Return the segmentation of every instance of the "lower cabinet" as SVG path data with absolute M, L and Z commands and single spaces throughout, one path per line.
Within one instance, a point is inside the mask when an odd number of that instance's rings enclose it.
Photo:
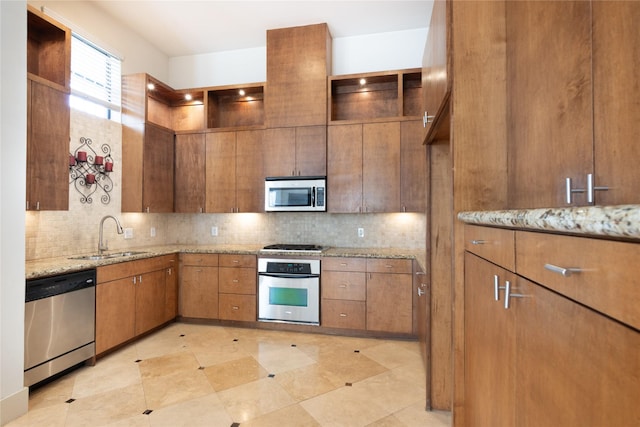
M 596 301 L 615 301 L 614 295 L 627 285 L 612 279 L 635 266 L 640 255 L 640 247 L 633 244 L 517 231 L 508 244 L 479 235 L 473 240 L 484 247 L 478 250 L 468 247 L 465 254 L 464 395 L 464 415 L 466 424 L 477 426 L 513 425 L 524 426 L 622 426 L 639 425 L 640 409 L 636 402 L 640 391 L 640 332 L 627 322 L 638 309 L 637 296 L 631 296 L 625 304 L 627 309 L 620 312 L 619 304 L 601 305 L 599 309 L 593 308 L 589 302 L 597 292 L 602 294 Z M 512 252 L 517 251 L 515 272 L 494 264 L 501 256 L 491 253 L 497 247 Z M 572 266 L 572 272 L 552 272 L 554 268 Z M 532 277 L 544 278 L 541 284 L 531 281 Z M 590 257 L 591 252 L 600 253 L 601 257 Z M 580 293 L 573 293 L 577 282 Z M 556 255 L 567 258 L 558 262 Z M 608 255 L 613 250 L 615 257 Z
M 219 303 L 218 294 L 218 263 L 219 259 L 217 254 L 181 254 L 180 259 L 179 313 L 183 317 L 193 318 L 214 319 L 218 319 L 218 307 Z
M 224 320 L 247 321 L 256 321 L 257 317 L 256 305 L 257 301 L 256 288 L 257 290 L 257 258 L 253 255 L 245 255 L 221 254 L 219 260 L 219 319 Z
M 173 270 L 175 266 L 175 254 L 121 263 L 100 267 L 97 270 L 96 303 L 96 354 L 100 354 L 158 326 L 175 317 L 168 318 L 167 303 L 167 294 L 171 294 L 172 282 L 167 280 L 169 270 Z
M 321 326 L 403 334 L 414 334 L 412 260 L 402 259 L 331 258 L 330 258 L 323 258 L 321 281 L 322 279 Z

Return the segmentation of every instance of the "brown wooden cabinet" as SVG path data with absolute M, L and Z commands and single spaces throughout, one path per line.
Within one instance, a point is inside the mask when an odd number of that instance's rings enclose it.
M 500 425 L 544 426 L 567 425 L 633 425 L 640 417 L 640 412 L 633 397 L 640 392 L 640 385 L 635 379 L 640 373 L 640 334 L 637 329 L 638 321 L 637 297 L 626 284 L 633 271 L 629 269 L 639 255 L 637 244 L 518 231 L 511 231 L 470 227 L 465 259 L 465 418 L 467 423 L 480 426 Z M 562 275 L 562 265 L 580 269 Z M 617 256 L 605 257 L 596 255 L 616 252 Z M 494 263 L 509 265 L 506 269 Z
M 167 322 L 175 319 L 178 315 L 178 259 L 177 255 L 173 255 L 169 260 L 169 266 L 165 268 L 165 312 L 164 321 Z
M 219 315 L 221 320 L 250 321 L 256 321 L 257 293 L 257 258 L 253 255 L 219 254 Z
M 264 174 L 271 177 L 284 176 L 327 176 L 327 126 L 308 126 L 306 127 L 275 128 L 265 130 L 264 145 Z
M 435 0 L 432 12 L 427 39 L 423 56 L 422 81 L 422 103 L 423 107 L 422 116 L 423 131 L 422 138 L 426 143 L 449 137 L 450 113 L 449 103 L 451 92 L 450 66 L 449 35 L 450 27 L 449 23 L 451 2 L 446 0 Z
M 271 128 L 298 126 L 327 125 L 327 76 L 331 74 L 332 41 L 327 24 L 317 24 L 305 26 L 267 30 L 267 85 L 265 89 L 265 107 L 266 127 Z
M 70 112 L 69 107 L 71 30 L 31 6 L 27 6 L 27 145 L 26 210 L 68 210 L 69 184 L 68 155 L 70 144 Z
M 418 340 L 420 349 L 423 359 L 423 364 L 426 375 L 425 377 L 426 401 L 425 409 L 432 410 L 431 395 L 431 308 L 431 295 L 430 286 L 426 272 L 420 265 L 417 260 L 413 260 L 413 275 L 414 309 L 413 317 L 414 327 Z
M 607 2 L 557 1 L 542 5 L 537 1 L 507 2 L 507 42 L 509 106 L 509 164 L 513 172 L 509 176 L 509 206 L 515 208 L 527 208 L 589 204 L 610 205 L 636 203 L 639 199 L 634 185 L 640 177 L 635 165 L 640 157 L 640 151 L 635 141 L 640 133 L 640 125 L 636 119 L 640 110 L 636 102 L 640 90 L 629 84 L 638 69 L 638 55 L 633 55 L 640 32 L 633 23 L 640 17 L 640 5 L 636 2 Z M 544 57 L 545 73 L 540 73 L 534 69 Z
M 394 122 L 335 125 L 328 127 L 328 159 L 327 176 L 331 183 L 331 190 L 328 194 L 328 211 L 333 212 L 397 212 L 401 210 L 400 205 L 400 122 Z
M 149 123 L 133 127 L 127 127 L 123 125 L 122 164 L 122 212 L 143 212 L 164 213 L 173 212 L 174 160 L 174 134 L 171 130 Z
M 232 128 L 258 126 L 264 126 L 264 84 L 247 84 L 241 85 L 207 88 L 207 128 Z
M 421 121 L 406 121 L 400 123 L 400 209 L 404 212 L 411 212 L 426 213 L 427 162 L 426 149 L 422 142 L 421 136 L 422 132 Z
M 361 330 L 366 330 L 366 260 L 362 258 L 325 258 L 322 262 L 322 283 L 321 290 L 322 294 L 321 305 L 321 324 L 324 327 Z
M 205 211 L 205 194 L 206 172 L 205 166 L 206 158 L 205 141 L 206 137 L 204 133 L 190 133 L 188 134 L 177 134 L 175 140 L 175 184 L 174 211 L 182 213 L 201 213 Z
M 219 259 L 217 254 L 181 254 L 180 259 L 179 312 L 180 316 L 188 318 L 218 319 L 218 304 L 219 299 L 218 292 L 219 287 L 218 274 L 218 263 Z
M 206 211 L 211 213 L 220 212 L 264 212 L 264 195 L 263 148 L 262 143 L 264 130 L 254 130 L 252 131 L 222 132 L 206 133 Z
M 174 268 L 175 256 L 171 255 L 157 257 L 127 262 L 98 267 L 97 272 L 96 301 L 96 354 L 101 354 L 126 342 L 137 336 L 155 328 L 170 320 L 167 316 L 167 269 Z
M 402 259 L 367 259 L 367 317 L 366 322 L 367 330 L 409 334 L 413 334 L 413 285 L 411 261 Z

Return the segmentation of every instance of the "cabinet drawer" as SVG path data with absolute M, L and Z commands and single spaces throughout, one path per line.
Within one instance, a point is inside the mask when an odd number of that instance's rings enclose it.
M 221 293 L 219 296 L 219 317 L 223 320 L 250 321 L 256 321 L 256 295 L 225 294 Z
M 366 258 L 356 258 L 326 257 L 322 259 L 322 270 L 343 271 L 359 271 L 363 272 L 366 271 Z
M 367 259 L 366 266 L 367 272 L 390 273 L 403 273 L 412 274 L 412 261 L 408 259 Z
M 349 272 L 327 271 L 322 274 L 321 278 L 322 298 L 342 300 L 355 300 L 366 301 L 366 273 L 362 272 Z
M 219 267 L 219 291 L 223 293 L 248 294 L 256 295 L 256 269 L 252 268 L 241 268 Z
M 257 268 L 257 261 L 256 256 L 252 255 L 221 254 L 219 256 L 219 265 L 222 267 L 238 267 Z
M 201 266 L 218 266 L 219 261 L 218 254 L 184 254 L 184 253 L 180 255 L 180 261 L 182 265 Z
M 465 225 L 464 229 L 465 237 L 465 250 L 475 254 L 500 266 L 511 271 L 515 271 L 515 231 L 511 230 L 488 227 L 469 225 Z
M 321 323 L 323 327 L 350 329 L 360 329 L 364 330 L 366 326 L 366 309 L 365 302 L 361 301 L 351 301 L 323 299 L 321 310 Z
M 155 271 L 174 266 L 175 262 L 175 259 L 173 255 L 168 255 L 130 261 L 98 267 L 96 273 L 98 284 L 111 281 Z
M 640 328 L 640 293 L 638 287 L 637 267 L 640 263 L 640 244 L 610 241 L 578 237 L 526 232 L 516 232 L 516 270 L 518 274 L 543 285 L 635 328 Z M 551 271 L 552 266 L 567 270 L 564 276 L 561 270 Z M 572 271 L 567 269 L 577 269 L 581 271 Z

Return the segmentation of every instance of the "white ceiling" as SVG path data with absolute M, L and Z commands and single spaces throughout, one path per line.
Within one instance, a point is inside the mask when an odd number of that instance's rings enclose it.
M 287 1 L 208 1 L 204 0 L 188 1 L 166 0 L 93 0 L 95 5 L 130 28 L 170 57 L 183 56 L 266 46 L 266 30 L 327 22 L 334 38 L 407 30 L 428 27 L 432 8 L 433 0 L 341 1 L 313 1 L 309 0 Z

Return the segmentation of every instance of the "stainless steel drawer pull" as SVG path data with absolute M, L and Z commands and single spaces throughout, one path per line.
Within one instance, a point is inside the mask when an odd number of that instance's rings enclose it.
M 594 186 L 594 183 L 593 174 L 588 174 L 587 177 L 587 202 L 590 204 L 594 203 L 594 191 L 605 191 L 609 190 L 609 188 L 605 186 Z
M 418 288 L 417 291 L 418 296 L 421 296 L 425 294 L 426 292 L 420 288 Z
M 526 296 L 522 294 L 511 293 L 511 283 L 507 280 L 505 283 L 505 299 L 504 308 L 509 310 L 510 306 L 510 299 L 511 297 L 516 298 L 523 298 Z
M 584 270 L 577 268 L 566 268 L 557 266 L 550 264 L 546 264 L 545 263 L 544 268 L 552 272 L 560 274 L 565 277 L 569 277 L 574 273 L 578 273 Z
M 473 240 L 470 242 L 474 245 L 481 245 L 486 243 L 486 241 L 484 240 Z
M 583 193 L 587 190 L 584 189 L 572 188 L 572 181 L 570 177 L 565 178 L 566 192 L 566 203 L 571 205 L 572 201 L 572 194 L 575 193 Z
M 499 284 L 499 277 L 498 275 L 494 275 L 494 299 L 495 301 L 499 301 L 499 292 L 500 290 L 504 290 L 507 288 L 505 287 L 500 287 Z
M 232 309 L 235 310 L 239 310 L 239 306 L 232 306 Z
M 237 279 L 233 279 L 233 283 L 237 283 L 240 281 Z
M 342 284 L 338 286 L 340 287 L 338 288 L 347 288 L 347 284 Z
M 343 313 L 340 313 L 340 317 L 347 317 L 347 314 Z

